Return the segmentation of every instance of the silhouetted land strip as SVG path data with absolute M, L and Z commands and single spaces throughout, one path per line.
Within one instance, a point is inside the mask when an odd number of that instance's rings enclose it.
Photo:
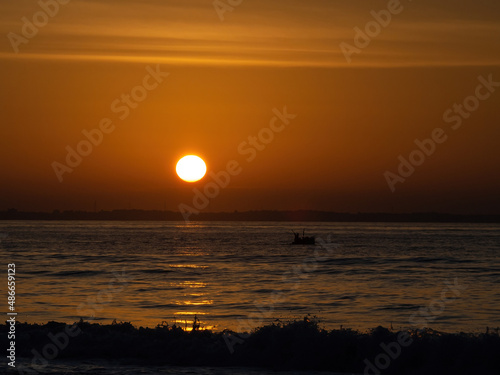
M 62 323 L 50 322 L 44 325 L 17 323 L 16 348 L 18 357 L 31 359 L 57 340 L 61 348 L 56 359 L 77 360 L 103 359 L 124 364 L 170 365 L 183 366 L 229 366 L 271 368 L 277 370 L 323 370 L 347 373 L 364 373 L 368 363 L 375 364 L 381 353 L 387 353 L 380 344 L 391 348 L 392 355 L 387 365 L 381 372 L 385 374 L 497 374 L 500 367 L 500 338 L 497 331 L 480 334 L 457 333 L 451 334 L 427 330 L 394 331 L 379 327 L 366 333 L 345 329 L 327 331 L 320 328 L 316 322 L 305 319 L 284 324 L 273 324 L 256 329 L 234 346 L 232 354 L 226 345 L 234 333 L 228 331 L 214 332 L 202 330 L 187 332 L 178 327 L 160 326 L 153 328 L 136 328 L 129 323 L 118 323 L 103 325 L 81 321 L 72 327 L 73 337 L 64 338 L 62 333 L 71 326 Z M 7 327 L 4 323 L 0 328 L 2 340 L 7 345 Z M 394 347 L 402 334 L 406 335 L 406 346 Z M 378 373 L 370 367 L 366 373 L 371 374 Z M 40 358 L 35 358 L 35 364 L 43 362 Z
M 264 211 L 204 212 L 190 216 L 190 221 L 290 221 L 313 222 L 431 222 L 454 223 L 500 223 L 500 215 L 463 215 L 439 213 L 338 213 L 334 212 L 301 210 L 297 211 Z M 12 209 L 5 211 L 0 211 L 0 220 L 81 220 L 126 221 L 184 221 L 180 212 L 153 210 L 129 210 L 121 209 L 117 210 L 93 212 L 85 211 L 60 211 L 56 210 L 52 212 L 25 212 Z

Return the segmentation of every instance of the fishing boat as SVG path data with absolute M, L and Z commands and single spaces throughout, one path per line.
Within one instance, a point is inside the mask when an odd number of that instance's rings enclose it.
M 301 237 L 299 233 L 293 232 L 294 234 L 294 240 L 292 243 L 292 244 L 297 245 L 297 244 L 302 245 L 314 245 L 315 243 L 315 237 L 313 236 L 305 236 L 305 230 L 303 230 L 303 234 Z

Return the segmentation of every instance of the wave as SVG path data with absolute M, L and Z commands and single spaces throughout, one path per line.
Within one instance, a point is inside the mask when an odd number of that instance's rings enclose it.
M 316 320 L 305 317 L 304 320 L 266 325 L 245 334 L 230 331 L 214 332 L 207 330 L 184 331 L 180 326 L 159 325 L 155 328 L 136 328 L 129 322 L 104 325 L 82 321 L 75 323 L 71 331 L 75 337 L 63 337 L 69 328 L 68 324 L 52 322 L 43 325 L 23 323 L 16 324 L 16 348 L 18 357 L 33 357 L 33 349 L 39 353 L 55 339 L 60 343 L 67 342 L 67 346 L 58 353 L 58 358 L 86 360 L 105 360 L 122 361 L 129 365 L 141 364 L 179 366 L 257 367 L 278 370 L 312 370 L 344 373 L 425 374 L 443 374 L 452 373 L 456 375 L 474 373 L 484 375 L 497 374 L 500 367 L 500 337 L 497 329 L 483 334 L 461 333 L 451 334 L 428 329 L 422 330 L 397 331 L 379 327 L 364 333 L 349 329 L 332 330 L 328 331 L 320 328 Z M 3 323 L 0 327 L 0 335 L 6 344 L 8 325 Z M 383 366 L 383 371 L 379 370 L 376 366 Z
M 74 270 L 72 271 L 62 271 L 51 273 L 52 276 L 60 276 L 64 277 L 69 276 L 76 276 L 80 277 L 85 276 L 91 276 L 98 275 L 103 273 L 103 271 L 83 270 Z
M 402 303 L 404 304 L 392 304 L 390 305 L 377 308 L 374 310 L 382 311 L 386 310 L 389 311 L 394 310 L 398 311 L 398 310 L 402 311 L 409 310 L 413 311 L 417 311 L 420 306 L 421 305 L 411 304 L 406 304 Z
M 142 308 L 147 309 L 151 309 L 168 308 L 178 308 L 179 306 L 175 304 L 144 304 L 143 303 Z
M 175 272 L 174 270 L 170 269 L 145 269 L 138 272 L 149 274 L 161 274 L 166 273 Z

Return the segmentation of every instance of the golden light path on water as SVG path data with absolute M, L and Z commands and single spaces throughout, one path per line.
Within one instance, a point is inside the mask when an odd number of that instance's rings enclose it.
M 498 225 L 428 224 L 390 224 L 244 223 L 209 223 L 193 225 L 175 223 L 97 223 L 77 222 L 27 223 L 0 223 L 9 236 L 1 242 L 7 251 L 0 253 L 0 260 L 14 259 L 23 276 L 18 286 L 19 321 L 43 323 L 53 320 L 71 323 L 80 320 L 109 324 L 115 319 L 139 326 L 176 325 L 191 329 L 196 318 L 202 328 L 239 330 L 241 321 L 251 321 L 250 328 L 280 320 L 301 319 L 308 314 L 317 315 L 326 328 L 348 327 L 364 330 L 379 326 L 412 327 L 411 316 L 431 307 L 440 306 L 439 299 L 449 283 L 468 286 L 462 295 L 445 305 L 443 311 L 427 322 L 434 328 L 452 331 L 468 331 L 500 326 L 497 312 L 500 302 L 496 293 L 500 268 L 497 255 L 500 236 Z M 290 231 L 301 225 L 307 232 L 325 238 L 332 233 L 338 246 L 313 263 L 315 248 L 290 245 Z
M 178 326 L 183 327 L 186 331 L 191 331 L 195 322 L 195 317 L 198 319 L 207 313 L 200 311 L 185 311 L 178 311 L 174 313 L 175 318 L 174 323 Z M 202 305 L 212 305 L 214 300 L 207 300 L 197 301 L 187 300 L 185 301 L 175 301 L 175 304 L 179 305 L 196 307 Z M 184 282 L 177 284 L 180 285 L 187 286 L 188 288 L 197 289 L 206 287 L 206 283 L 192 282 Z M 206 295 L 206 293 L 186 293 L 187 298 L 190 296 L 195 297 L 201 297 Z M 216 327 L 212 325 L 205 325 L 201 328 L 206 329 L 213 329 Z M 185 268 L 207 268 L 207 266 L 201 266 L 189 267 L 193 265 L 189 265 Z M 198 321 L 203 322 L 203 319 Z

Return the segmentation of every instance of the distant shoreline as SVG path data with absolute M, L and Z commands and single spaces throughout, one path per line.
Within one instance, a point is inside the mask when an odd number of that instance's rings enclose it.
M 500 214 L 471 214 L 423 213 L 344 213 L 308 210 L 287 211 L 267 210 L 260 211 L 208 212 L 201 212 L 196 215 L 192 214 L 189 221 L 261 221 L 284 222 L 369 222 L 422 223 L 426 222 L 433 223 L 500 223 Z M 184 221 L 181 213 L 172 211 L 150 210 L 120 209 L 107 211 L 102 210 L 97 212 L 72 210 L 64 211 L 55 210 L 51 212 L 37 212 L 19 211 L 15 209 L 11 209 L 4 211 L 0 211 L 0 220 L 43 220 L 52 221 L 56 220 L 79 221 Z

